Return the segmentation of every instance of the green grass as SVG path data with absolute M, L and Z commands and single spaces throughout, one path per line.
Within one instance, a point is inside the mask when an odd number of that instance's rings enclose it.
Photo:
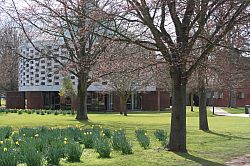
M 169 133 L 170 125 L 170 113 L 164 112 L 144 112 L 132 113 L 127 117 L 112 113 L 104 114 L 89 114 L 90 121 L 86 122 L 75 121 L 75 116 L 69 115 L 41 115 L 33 114 L 29 115 L 25 113 L 20 115 L 16 113 L 11 113 L 7 114 L 3 113 L 0 114 L 0 126 L 11 126 L 17 129 L 26 126 L 34 127 L 35 126 L 62 127 L 74 126 L 78 125 L 82 127 L 88 127 L 93 124 L 99 125 L 113 129 L 125 128 L 131 141 L 132 141 L 134 154 L 125 156 L 120 154 L 119 152 L 111 152 L 111 159 L 99 159 L 97 153 L 90 149 L 85 149 L 81 159 L 82 163 L 70 163 L 60 162 L 63 166 L 67 165 L 71 166 L 90 165 L 136 165 L 184 165 L 182 166 L 191 165 L 223 165 L 224 162 L 229 160 L 233 157 L 245 154 L 250 153 L 250 133 L 249 126 L 250 122 L 248 118 L 233 117 L 213 116 L 208 110 L 209 118 L 208 117 L 211 132 L 205 132 L 198 130 L 198 111 L 192 112 L 191 113 L 188 108 L 187 115 L 187 144 L 188 154 L 173 153 L 162 149 L 160 143 L 154 138 L 153 133 L 155 129 L 166 129 Z M 148 134 L 151 138 L 151 142 L 150 149 L 145 150 L 141 148 L 136 140 L 134 132 L 136 128 L 143 128 L 148 130 Z
M 224 107 L 226 108 L 222 108 L 229 113 L 234 114 L 245 114 L 245 108 L 240 107 L 242 108 L 230 108 Z

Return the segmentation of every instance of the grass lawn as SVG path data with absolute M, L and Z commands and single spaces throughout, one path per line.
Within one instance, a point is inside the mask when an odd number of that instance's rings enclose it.
M 226 108 L 222 108 L 229 113 L 234 114 L 245 114 L 245 108 L 244 107 L 236 108 L 230 108 L 224 107 Z
M 193 113 L 188 110 L 187 113 L 187 148 L 189 152 L 188 154 L 173 153 L 162 149 L 160 143 L 154 138 L 153 133 L 155 129 L 166 129 L 169 133 L 170 123 L 170 113 L 164 112 L 158 112 L 132 113 L 127 117 L 121 116 L 117 114 L 110 113 L 106 114 L 89 114 L 90 121 L 86 122 L 80 122 L 75 120 L 75 116 L 69 115 L 43 115 L 31 114 L 31 115 L 24 113 L 20 115 L 16 113 L 0 113 L 0 126 L 11 126 L 16 129 L 24 126 L 28 126 L 32 127 L 37 126 L 60 127 L 65 127 L 79 125 L 82 127 L 88 127 L 93 124 L 114 129 L 125 128 L 130 139 L 132 141 L 134 154 L 130 155 L 123 155 L 119 152 L 112 152 L 110 159 L 99 159 L 97 153 L 90 149 L 85 149 L 81 159 L 82 163 L 69 163 L 61 162 L 62 165 L 76 166 L 85 165 L 136 165 L 184 165 L 209 165 L 213 166 L 218 165 L 223 165 L 224 162 L 229 160 L 233 157 L 242 155 L 250 152 L 250 118 L 212 116 L 210 111 L 208 111 L 209 119 L 210 132 L 205 132 L 198 130 L 198 113 L 197 108 Z M 136 128 L 143 128 L 148 130 L 148 134 L 151 138 L 151 144 L 150 149 L 144 150 L 140 147 L 138 142 L 136 141 L 134 132 Z

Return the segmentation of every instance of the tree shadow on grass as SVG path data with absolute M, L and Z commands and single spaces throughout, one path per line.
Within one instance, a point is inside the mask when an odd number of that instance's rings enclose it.
M 195 156 L 191 155 L 193 154 L 185 153 L 175 153 L 175 154 L 184 158 L 195 162 L 198 163 L 203 166 L 224 166 L 224 164 L 219 163 L 215 162 L 202 158 Z
M 206 133 L 211 134 L 222 137 L 229 139 L 239 139 L 246 140 L 250 140 L 250 138 L 245 137 L 241 137 L 233 135 L 224 134 L 220 133 L 217 133 L 213 131 L 205 131 Z

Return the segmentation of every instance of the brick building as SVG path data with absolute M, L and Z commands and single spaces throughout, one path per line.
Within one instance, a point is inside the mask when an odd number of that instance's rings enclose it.
M 37 47 L 41 50 L 46 49 L 51 55 L 51 59 L 49 55 L 41 59 L 42 55 L 30 44 L 25 44 L 20 47 L 20 52 L 24 58 L 19 59 L 19 92 L 6 92 L 6 108 L 12 108 L 45 109 L 76 109 L 77 102 L 76 99 L 68 97 L 59 97 L 59 90 L 61 89 L 63 76 L 60 72 L 61 69 L 58 61 L 63 63 L 67 61 L 67 50 L 53 43 L 47 42 L 43 45 L 37 41 Z M 170 107 L 170 96 L 168 92 L 158 89 L 154 86 L 146 86 L 143 90 L 134 92 L 127 101 L 127 108 L 130 110 L 161 110 L 159 109 Z M 111 89 L 106 87 L 105 81 L 95 82 L 90 85 L 88 89 L 88 97 L 87 101 L 89 110 L 94 111 L 118 111 L 119 107 L 119 99 Z M 78 83 L 77 79 L 74 75 L 70 74 L 69 76 L 76 90 Z M 58 60 L 54 58 L 58 56 Z

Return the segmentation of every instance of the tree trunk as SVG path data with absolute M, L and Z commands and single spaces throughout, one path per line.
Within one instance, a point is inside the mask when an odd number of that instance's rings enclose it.
M 121 115 L 124 114 L 124 116 L 127 116 L 127 107 L 126 109 L 127 102 L 127 98 L 123 96 L 120 96 L 120 113 Z
M 236 96 L 237 96 L 234 87 L 233 89 L 231 85 L 230 84 L 229 93 L 229 103 L 228 107 L 233 108 L 237 107 L 236 106 Z
M 190 98 L 190 102 L 191 112 L 195 111 L 193 110 L 194 104 L 194 97 L 193 99 L 194 95 L 192 91 L 191 90 Z
M 170 151 L 181 152 L 187 152 L 186 145 L 186 82 L 187 84 L 186 78 L 182 75 L 180 70 L 172 70 L 171 73 L 173 91 L 172 92 L 172 104 L 171 123 L 171 127 L 170 134 L 169 143 L 167 147 Z
M 205 80 L 205 76 L 203 74 L 199 74 L 198 83 L 199 83 L 199 129 L 204 131 L 208 131 L 209 130 L 207 117 L 206 100 L 207 100 L 206 93 Z
M 84 72 L 80 72 L 82 73 L 79 73 L 78 80 L 78 87 L 77 104 L 77 114 L 76 119 L 81 120 L 86 120 L 88 119 L 87 112 L 87 91 L 88 85 L 87 80 L 88 74 Z

